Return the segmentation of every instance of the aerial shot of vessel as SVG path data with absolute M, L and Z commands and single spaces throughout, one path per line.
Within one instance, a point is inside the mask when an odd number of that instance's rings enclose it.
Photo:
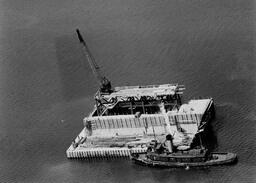
M 200 166 L 227 163 L 235 160 L 237 155 L 230 153 L 214 153 L 202 147 L 193 147 L 192 145 L 195 138 L 199 133 L 203 133 L 205 129 L 215 115 L 214 103 L 212 98 L 206 98 L 194 99 L 184 102 L 182 96 L 185 89 L 184 85 L 174 84 L 148 85 L 112 87 L 111 83 L 102 73 L 94 59 L 78 29 L 76 31 L 83 50 L 100 87 L 94 96 L 95 104 L 93 109 L 89 116 L 83 119 L 84 127 L 80 133 L 74 140 L 66 152 L 67 158 L 83 158 L 87 159 L 96 158 L 129 157 L 137 163 L 148 165 L 169 166 L 167 167 L 186 166 Z M 160 142 L 164 141 L 168 142 L 166 147 Z
M 175 147 L 172 142 L 173 138 L 172 135 L 168 134 L 164 143 L 160 143 L 153 141 L 148 147 L 147 152 L 143 153 L 135 153 L 131 154 L 131 159 L 137 164 L 155 167 L 160 167 L 181 168 L 198 167 L 218 165 L 229 164 L 236 162 L 237 158 L 236 154 L 232 153 L 218 152 L 211 152 L 207 149 L 202 146 L 196 148 L 190 149 L 184 149 L 180 147 Z
M 1 118 L 0 127 L 0 183 L 74 183 L 227 183 L 256 183 L 256 39 L 255 4 L 253 0 L 196 0 L 192 1 L 184 0 L 61 0 L 0 0 L 0 114 Z

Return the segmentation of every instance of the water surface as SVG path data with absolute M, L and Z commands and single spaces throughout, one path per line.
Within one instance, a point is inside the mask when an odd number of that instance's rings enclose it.
M 150 182 L 256 182 L 255 174 L 256 170 L 256 132 L 255 83 L 256 79 L 255 48 L 255 1 L 232 0 L 225 1 L 196 0 L 128 1 L 114 0 L 106 1 L 80 0 L 72 1 L 64 0 L 46 1 L 32 0 L 2 0 L 0 8 L 0 136 L 1 143 L 0 152 L 0 182 Z M 65 151 L 82 128 L 82 119 L 92 110 L 94 93 L 97 89 L 97 84 L 79 45 L 75 32 L 75 28 L 80 28 L 94 56 L 106 75 L 115 86 L 127 85 L 173 83 L 178 83 L 186 85 L 185 99 L 201 96 L 211 96 L 215 99 L 217 118 L 211 124 L 217 139 L 217 150 L 237 153 L 240 161 L 234 166 L 226 166 L 186 170 L 178 169 L 166 170 L 143 167 L 132 164 L 129 160 L 95 161 L 94 162 L 66 160 Z

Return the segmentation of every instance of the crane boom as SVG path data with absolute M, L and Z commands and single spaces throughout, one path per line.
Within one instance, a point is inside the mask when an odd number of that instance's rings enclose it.
M 78 37 L 79 40 L 82 45 L 83 48 L 85 52 L 84 52 L 91 68 L 100 86 L 100 91 L 102 92 L 111 93 L 112 91 L 111 83 L 106 77 L 102 75 L 100 68 L 97 64 L 88 47 L 81 34 L 80 33 L 79 29 L 76 29 L 76 30 Z

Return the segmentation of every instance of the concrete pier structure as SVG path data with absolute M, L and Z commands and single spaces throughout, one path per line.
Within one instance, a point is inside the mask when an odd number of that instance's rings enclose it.
M 181 102 L 181 89 L 176 85 L 169 85 L 155 85 L 151 86 L 118 88 L 114 93 L 100 96 L 96 94 L 95 99 L 96 101 L 95 108 L 91 114 L 83 119 L 84 128 L 72 143 L 66 152 L 68 158 L 100 158 L 127 157 L 133 152 L 145 152 L 147 148 L 147 144 L 154 140 L 161 140 L 165 139 L 166 134 L 170 134 L 174 137 L 173 142 L 175 146 L 189 147 L 193 139 L 200 129 L 201 132 L 215 115 L 213 100 L 212 98 L 191 100 L 183 104 Z M 132 100 L 128 97 L 134 97 Z
M 190 100 L 186 105 L 182 100 L 182 94 L 185 89 L 183 85 L 173 84 L 152 85 L 140 86 L 126 86 L 113 88 L 110 81 L 102 73 L 100 68 L 97 64 L 79 30 L 77 28 L 76 32 L 80 43 L 91 68 L 100 86 L 94 97 L 95 101 L 95 106 L 91 114 L 83 120 L 84 124 L 84 128 L 78 136 L 73 141 L 71 145 L 66 152 L 68 158 L 74 158 L 119 157 L 128 156 L 133 152 L 144 152 L 147 148 L 147 144 L 153 140 L 157 140 L 161 141 L 167 134 L 171 134 L 173 138 L 173 144 L 185 148 L 190 146 L 195 136 L 198 132 L 203 130 L 206 125 L 214 115 L 214 107 L 212 98 L 195 100 Z

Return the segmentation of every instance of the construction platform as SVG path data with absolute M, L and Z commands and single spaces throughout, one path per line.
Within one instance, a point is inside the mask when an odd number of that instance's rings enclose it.
M 80 158 L 115 157 L 126 157 L 135 152 L 144 152 L 147 148 L 147 144 L 154 140 L 162 141 L 168 133 L 174 137 L 173 142 L 178 148 L 183 149 L 190 148 L 193 141 L 197 133 L 201 133 L 214 115 L 214 104 L 211 98 L 206 99 L 190 100 L 187 104 L 182 102 L 182 94 L 185 89 L 183 85 L 173 84 L 152 85 L 140 86 L 125 86 L 112 88 L 111 82 L 103 75 L 100 68 L 97 64 L 79 30 L 77 29 L 77 35 L 93 73 L 97 79 L 99 85 L 99 89 L 94 96 L 95 104 L 93 111 L 83 120 L 84 124 L 84 128 L 78 136 L 73 141 L 71 145 L 66 152 L 68 158 Z
M 205 127 L 210 121 L 214 115 L 214 106 L 212 98 L 191 100 L 187 103 L 182 104 L 181 95 L 184 87 L 177 84 L 167 84 L 163 85 L 136 86 L 124 87 L 116 87 L 112 93 L 103 94 L 98 91 L 95 96 L 95 107 L 93 111 L 88 117 L 84 118 L 84 128 L 72 143 L 66 152 L 68 158 L 100 158 L 105 157 L 109 158 L 114 157 L 128 157 L 131 153 L 138 152 L 145 152 L 147 148 L 147 144 L 154 140 L 164 141 L 166 134 L 170 133 L 174 138 L 173 143 L 181 149 L 189 148 L 195 136 L 199 131 L 203 131 Z

